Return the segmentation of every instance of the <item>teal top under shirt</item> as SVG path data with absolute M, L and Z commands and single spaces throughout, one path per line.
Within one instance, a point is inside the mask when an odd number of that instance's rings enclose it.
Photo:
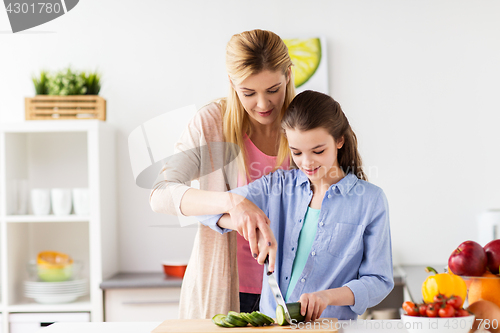
M 293 264 L 290 283 L 286 292 L 285 301 L 287 302 L 295 287 L 303 271 L 311 251 L 312 245 L 316 236 L 319 217 L 321 210 L 308 207 L 304 220 L 304 223 L 300 232 L 296 253 Z

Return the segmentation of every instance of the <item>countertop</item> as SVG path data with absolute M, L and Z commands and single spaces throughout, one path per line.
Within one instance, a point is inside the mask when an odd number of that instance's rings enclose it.
M 156 273 L 158 272 L 147 273 L 135 272 L 133 273 L 119 273 L 104 281 L 100 284 L 100 288 L 104 290 L 108 289 L 139 288 L 169 288 L 180 287 L 182 283 L 182 278 L 167 276 L 162 272 Z
M 66 333 L 68 332 L 75 333 L 149 333 L 158 326 L 161 322 L 111 322 L 97 323 L 55 323 L 41 330 L 44 333 Z M 338 325 L 339 329 L 339 333 L 380 333 L 384 332 L 397 333 L 408 333 L 400 320 L 365 320 L 361 321 L 339 321 Z
M 131 288 L 159 288 L 180 287 L 182 283 L 182 278 L 167 276 L 162 272 L 128 272 L 130 273 L 121 272 L 104 281 L 100 284 L 100 288 L 104 290 L 108 289 Z M 395 266 L 394 271 L 394 281 L 396 286 L 401 285 L 405 283 L 405 274 Z

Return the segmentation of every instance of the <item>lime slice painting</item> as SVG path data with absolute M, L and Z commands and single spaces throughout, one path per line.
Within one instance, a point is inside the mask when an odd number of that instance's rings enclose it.
M 319 81 L 314 83 L 314 87 L 307 87 L 307 89 L 312 89 L 328 93 L 326 64 L 322 64 L 326 61 L 324 42 L 321 38 L 309 38 L 305 39 L 294 38 L 290 39 L 283 39 L 288 48 L 291 59 L 293 64 L 292 69 L 294 76 L 295 87 L 298 88 L 300 87 L 305 89 L 306 84 L 311 82 L 316 76 L 320 76 Z

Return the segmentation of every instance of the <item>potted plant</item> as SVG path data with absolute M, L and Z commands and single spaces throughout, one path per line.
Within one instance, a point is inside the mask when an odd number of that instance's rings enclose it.
M 69 68 L 53 73 L 42 70 L 38 76 L 33 76 L 32 81 L 34 85 L 36 96 L 25 98 L 25 104 L 26 120 L 67 119 L 93 119 L 106 120 L 106 100 L 98 96 L 101 86 L 101 75 L 97 72 L 77 72 Z

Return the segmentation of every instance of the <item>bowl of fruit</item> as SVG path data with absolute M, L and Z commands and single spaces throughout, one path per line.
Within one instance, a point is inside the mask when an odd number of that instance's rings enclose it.
M 411 301 L 407 301 L 403 303 L 403 309 L 406 313 L 401 318 L 406 329 L 411 333 L 449 332 L 466 333 L 470 330 L 474 323 L 475 316 L 463 307 L 467 294 L 467 289 L 465 281 L 460 277 L 449 272 L 439 273 L 431 267 L 427 267 L 426 271 L 433 274 L 427 277 L 422 286 L 422 301 L 418 303 Z
M 465 282 L 467 291 L 467 295 L 466 299 L 469 305 L 468 309 L 476 315 L 475 329 L 477 325 L 492 332 L 500 332 L 500 239 L 489 242 L 484 247 L 473 241 L 466 241 L 460 244 L 451 254 L 448 261 L 448 268 L 451 273 L 460 276 Z
M 403 309 L 406 313 L 401 316 L 402 322 L 409 333 L 430 333 L 443 332 L 466 333 L 471 329 L 474 323 L 475 316 L 463 308 L 463 302 L 460 296 L 453 295 L 449 298 L 441 294 L 435 296 L 435 301 L 430 303 L 416 303 L 409 301 L 403 302 Z
M 448 267 L 451 272 L 462 277 L 465 281 L 468 289 L 467 298 L 469 305 L 481 299 L 490 301 L 500 306 L 500 238 L 490 242 L 483 247 L 479 244 L 473 241 L 466 241 L 460 244 L 452 253 L 448 261 Z

